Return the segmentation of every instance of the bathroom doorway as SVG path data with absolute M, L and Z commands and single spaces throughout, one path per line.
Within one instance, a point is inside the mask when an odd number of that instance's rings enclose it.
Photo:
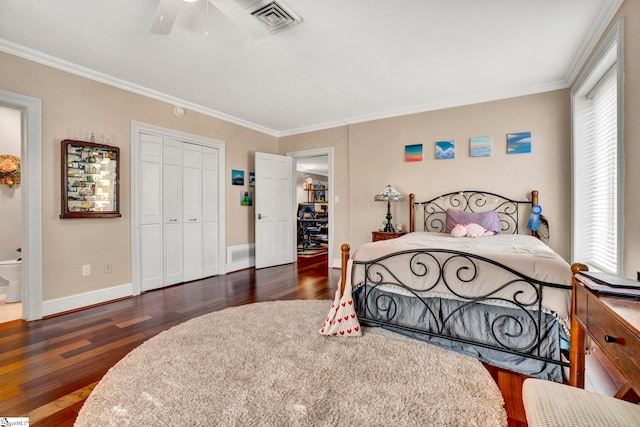
M 4 252 L 0 255 L 0 260 L 16 260 L 18 256 L 22 258 L 20 277 L 21 285 L 18 292 L 9 292 L 13 295 L 17 294 L 21 302 L 18 318 L 26 320 L 37 320 L 42 318 L 42 204 L 41 199 L 42 191 L 41 154 L 42 138 L 41 133 L 42 112 L 41 100 L 8 91 L 0 90 L 0 108 L 12 110 L 11 114 L 19 115 L 19 136 L 18 155 L 20 159 L 20 184 L 15 186 L 20 192 L 20 207 L 19 222 L 16 227 L 20 236 L 18 247 L 15 241 L 7 242 L 5 250 L 4 238 L 2 245 Z M 21 252 L 17 253 L 17 248 L 21 248 Z
M 22 303 L 20 295 L 15 295 L 15 291 L 9 288 L 9 274 L 3 274 L 5 270 L 13 269 L 20 270 L 20 264 L 16 262 L 19 258 L 22 245 L 21 225 L 22 213 L 22 190 L 19 180 L 20 171 L 18 162 L 21 156 L 21 140 L 22 136 L 21 121 L 21 110 L 0 105 L 0 207 L 1 205 L 0 215 L 0 263 L 0 323 L 15 320 L 22 318 Z

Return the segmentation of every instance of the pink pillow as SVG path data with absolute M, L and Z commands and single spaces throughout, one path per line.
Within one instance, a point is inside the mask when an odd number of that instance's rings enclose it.
M 494 211 L 484 212 L 479 213 L 463 211 L 451 209 L 447 209 L 446 214 L 446 227 L 445 232 L 449 234 L 456 224 L 463 224 L 473 223 L 481 225 L 485 229 L 494 233 L 495 234 L 499 234 L 501 230 L 500 227 L 498 214 Z

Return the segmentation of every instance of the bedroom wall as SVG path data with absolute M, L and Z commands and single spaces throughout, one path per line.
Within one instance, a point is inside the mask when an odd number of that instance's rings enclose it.
M 231 186 L 230 169 L 254 171 L 254 151 L 277 152 L 277 138 L 214 118 L 189 111 L 181 119 L 173 114 L 174 106 L 4 53 L 0 53 L 0 88 L 11 92 L 42 99 L 42 168 L 43 300 L 48 300 L 131 283 L 130 247 L 129 136 L 131 120 L 137 121 L 224 141 L 226 146 L 227 190 L 226 198 L 227 246 L 243 244 L 253 241 L 253 207 L 241 207 L 239 201 L 239 186 Z M 67 138 L 88 140 L 90 133 L 95 132 L 97 141 L 121 147 L 121 218 L 60 220 L 60 141 Z M 92 276 L 81 277 L 82 264 L 92 264 Z M 103 274 L 103 264 L 108 261 L 113 263 L 113 273 Z
M 373 196 L 389 183 L 404 194 L 415 193 L 418 199 L 425 200 L 445 192 L 463 189 L 492 191 L 515 198 L 527 198 L 532 189 L 538 189 L 543 212 L 550 222 L 551 237 L 550 246 L 568 261 L 570 254 L 570 146 L 569 89 L 544 93 L 345 126 L 340 130 L 324 131 L 286 137 L 280 139 L 280 153 L 302 144 L 309 148 L 331 145 L 339 148 L 336 158 L 341 162 L 336 168 L 335 185 L 340 201 L 336 206 L 336 232 L 334 250 L 338 251 L 341 243 L 348 243 L 354 248 L 371 239 L 371 231 L 381 228 L 386 215 L 386 204 L 373 201 Z M 532 153 L 508 155 L 506 151 L 506 133 L 532 131 Z M 469 154 L 469 137 L 492 136 L 492 156 L 471 158 Z M 456 154 L 453 160 L 435 160 L 435 141 L 456 140 Z M 423 162 L 404 162 L 404 146 L 413 144 L 423 144 Z M 408 203 L 392 203 L 393 223 L 408 223 Z

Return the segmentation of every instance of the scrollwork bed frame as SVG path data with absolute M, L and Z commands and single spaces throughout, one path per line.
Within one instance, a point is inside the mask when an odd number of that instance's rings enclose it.
M 556 336 L 564 331 L 552 315 L 543 311 L 542 298 L 546 289 L 557 288 L 571 290 L 571 285 L 544 282 L 525 275 L 494 260 L 470 253 L 455 250 L 434 248 L 418 248 L 396 252 L 368 261 L 353 260 L 351 276 L 356 283 L 352 283 L 358 316 L 363 325 L 382 326 L 406 334 L 475 355 L 484 362 L 498 366 L 505 360 L 503 367 L 517 372 L 522 359 L 526 359 L 536 367 L 522 373 L 563 382 L 563 368 L 570 365 L 560 355 L 560 344 L 554 342 Z M 415 231 L 416 211 L 422 216 L 421 221 L 425 231 L 445 232 L 446 208 L 475 212 L 495 211 L 498 215 L 502 233 L 516 234 L 523 228 L 521 210 L 537 203 L 538 192 L 533 190 L 531 201 L 517 201 L 492 193 L 476 191 L 463 191 L 446 194 L 425 202 L 415 202 L 414 195 L 410 196 L 410 231 Z M 476 294 L 467 292 L 475 280 L 481 280 L 496 269 L 508 279 L 491 285 L 491 291 Z M 439 285 L 447 288 L 456 297 L 447 301 L 424 294 Z M 346 281 L 350 247 L 346 243 L 342 247 L 342 284 Z M 514 285 L 530 287 L 534 291 L 535 299 L 524 301 Z M 475 323 L 469 319 L 480 319 L 487 325 L 467 327 L 464 322 Z M 481 310 L 481 317 L 464 317 L 474 310 Z M 415 277 L 422 283 L 419 291 L 411 285 Z M 417 304 L 419 315 L 408 316 L 404 311 L 415 311 Z M 505 297 L 505 293 L 512 286 L 515 290 Z M 386 292 L 390 287 L 401 292 Z M 494 309 L 496 302 L 503 307 Z M 542 366 L 537 376 L 538 366 Z M 399 258 L 402 266 L 398 268 Z

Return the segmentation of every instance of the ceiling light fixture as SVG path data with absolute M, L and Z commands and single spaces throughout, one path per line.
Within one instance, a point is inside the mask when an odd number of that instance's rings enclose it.
M 196 2 L 199 0 L 184 0 L 182 1 L 189 3 Z

